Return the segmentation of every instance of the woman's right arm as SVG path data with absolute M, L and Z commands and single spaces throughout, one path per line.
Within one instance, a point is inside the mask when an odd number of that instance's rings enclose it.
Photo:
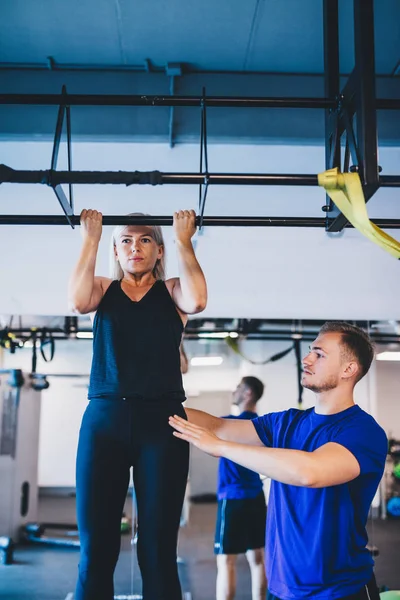
M 81 252 L 77 263 L 70 279 L 68 293 L 70 310 L 80 314 L 86 314 L 96 310 L 104 294 L 104 284 L 108 279 L 101 277 L 94 277 L 97 253 L 102 231 L 102 213 L 92 210 L 83 210 L 81 214 L 81 230 L 83 241 Z
M 226 441 L 259 446 L 264 446 L 258 435 L 254 426 L 250 420 L 230 419 L 219 418 L 199 410 L 184 407 L 189 422 L 208 430 L 212 431 L 219 438 Z

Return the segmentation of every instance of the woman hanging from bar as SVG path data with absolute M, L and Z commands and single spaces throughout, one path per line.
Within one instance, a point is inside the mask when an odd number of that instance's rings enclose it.
M 70 281 L 69 296 L 72 310 L 80 314 L 96 313 L 94 319 L 93 356 L 88 397 L 90 401 L 84 415 L 80 432 L 77 459 L 77 513 L 81 544 L 81 554 L 75 600 L 113 600 L 113 575 L 120 548 L 120 523 L 132 465 L 138 512 L 138 560 L 142 576 L 144 600 L 182 600 L 176 561 L 177 537 L 188 472 L 189 448 L 173 436 L 167 418 L 176 413 L 186 418 L 182 403 L 185 399 L 180 368 L 180 342 L 188 314 L 200 313 L 206 306 L 207 290 L 204 276 L 193 250 L 191 239 L 196 230 L 195 212 L 186 210 L 175 213 L 173 218 L 180 277 L 165 280 L 165 248 L 161 229 L 156 226 L 119 226 L 113 231 L 111 247 L 112 278 L 95 276 L 95 263 L 102 230 L 102 214 L 92 209 L 81 212 L 82 251 Z

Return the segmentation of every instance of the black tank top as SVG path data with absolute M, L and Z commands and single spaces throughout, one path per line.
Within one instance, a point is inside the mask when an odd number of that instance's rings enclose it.
M 112 281 L 100 303 L 95 316 L 93 331 L 93 355 L 88 398 L 104 397 L 118 398 L 138 395 L 150 399 L 170 399 L 185 400 L 180 367 L 180 354 L 179 349 L 184 326 L 173 301 L 164 282 L 158 279 L 140 301 L 133 301 L 123 292 L 120 281 Z

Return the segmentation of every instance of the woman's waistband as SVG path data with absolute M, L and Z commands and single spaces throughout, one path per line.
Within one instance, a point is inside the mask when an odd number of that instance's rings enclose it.
M 95 400 L 105 400 L 127 402 L 131 402 L 162 403 L 182 403 L 186 400 L 186 396 L 181 392 L 170 392 L 157 396 L 149 396 L 137 393 L 124 394 L 107 394 L 89 395 L 88 398 L 90 401 Z

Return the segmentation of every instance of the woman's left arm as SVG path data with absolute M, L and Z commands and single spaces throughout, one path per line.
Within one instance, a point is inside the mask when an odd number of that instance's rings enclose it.
M 194 210 L 185 210 L 174 213 L 174 225 L 180 277 L 173 280 L 173 286 L 171 295 L 178 309 L 187 314 L 195 314 L 204 310 L 207 303 L 207 287 L 204 275 L 195 255 L 191 239 L 196 231 L 196 215 Z

